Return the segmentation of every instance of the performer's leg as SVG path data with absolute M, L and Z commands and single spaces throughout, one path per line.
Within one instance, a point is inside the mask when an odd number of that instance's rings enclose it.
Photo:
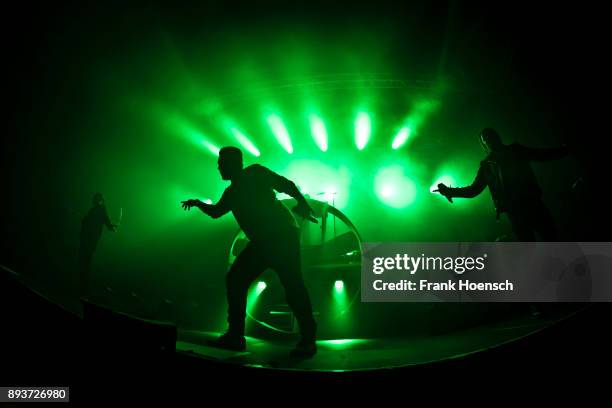
M 509 213 L 508 217 L 511 223 L 514 234 L 517 241 L 522 242 L 534 242 L 536 239 L 529 217 L 525 214 L 521 213 Z
M 233 336 L 244 337 L 245 325 L 247 296 L 249 287 L 256 278 L 266 269 L 266 265 L 257 246 L 250 242 L 246 247 L 238 256 L 232 265 L 226 276 L 226 286 L 228 306 L 228 312 L 229 334 Z
M 539 201 L 534 207 L 534 216 L 533 223 L 535 231 L 538 233 L 542 241 L 549 242 L 553 242 L 558 241 L 559 237 L 555 222 L 550 212 L 543 202 Z
M 293 311 L 299 324 L 303 342 L 307 343 L 314 344 L 316 337 L 316 323 L 313 318 L 311 301 L 302 276 L 301 267 L 299 232 L 297 231 L 279 243 L 275 258 L 270 261 L 273 267 L 276 271 L 285 290 L 287 302 Z
M 88 247 L 83 245 L 79 248 L 78 263 L 79 272 L 78 279 L 78 288 L 79 296 L 85 298 L 89 295 L 89 291 L 91 270 L 91 266 L 93 255 L 95 248 Z

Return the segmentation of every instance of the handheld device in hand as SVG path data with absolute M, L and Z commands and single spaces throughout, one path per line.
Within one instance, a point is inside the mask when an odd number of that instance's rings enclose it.
M 297 207 L 293 207 L 292 211 L 297 215 L 302 218 L 304 218 L 309 221 L 313 223 L 318 224 L 318 220 L 316 218 L 309 214 L 306 217 L 297 210 L 298 207 L 296 206 Z
M 451 203 L 453 203 L 453 201 L 452 197 L 448 196 L 444 194 L 440 191 L 440 185 L 442 184 L 438 184 L 438 188 L 434 190 L 432 190 L 432 192 L 436 192 L 441 194 L 442 195 Z

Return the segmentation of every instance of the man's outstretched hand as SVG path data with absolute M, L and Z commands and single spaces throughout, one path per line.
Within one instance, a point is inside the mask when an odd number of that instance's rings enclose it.
M 450 188 L 444 184 L 440 183 L 436 186 L 439 187 L 435 190 L 433 190 L 433 192 L 437 192 L 442 195 L 451 203 L 453 203 L 452 194 L 451 196 Z
M 194 206 L 199 206 L 197 205 L 201 202 L 200 201 L 199 199 L 188 199 L 190 200 L 183 201 L 181 202 L 183 210 L 189 210 Z
M 305 201 L 301 201 L 303 202 L 299 202 L 297 206 L 293 207 L 293 212 L 297 214 L 297 215 L 310 221 L 314 223 L 318 223 L 318 222 L 314 216 L 314 212 L 307 202 Z

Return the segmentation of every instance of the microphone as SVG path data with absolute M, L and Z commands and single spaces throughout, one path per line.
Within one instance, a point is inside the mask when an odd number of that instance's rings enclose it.
M 318 220 L 316 218 L 309 214 L 305 216 L 297 211 L 297 206 L 295 207 L 293 207 L 292 211 L 297 215 L 302 218 L 304 218 L 309 221 L 315 224 L 318 224 Z

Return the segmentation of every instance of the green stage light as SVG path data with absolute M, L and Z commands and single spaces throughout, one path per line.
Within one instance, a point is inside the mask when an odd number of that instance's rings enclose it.
M 267 284 L 263 281 L 259 281 L 255 286 L 251 286 L 247 298 L 247 313 L 252 313 L 255 309 L 259 298 L 262 292 L 267 288 Z
M 374 184 L 376 194 L 381 201 L 391 207 L 396 208 L 404 208 L 414 203 L 416 199 L 417 191 L 415 183 L 409 178 L 405 176 L 403 167 L 398 165 L 394 165 L 380 169 L 375 177 Z
M 405 144 L 408 139 L 410 135 L 411 131 L 410 127 L 406 126 L 402 127 L 394 138 L 392 144 L 392 148 L 395 150 Z
M 219 148 L 213 144 L 205 140 L 202 140 L 202 145 L 210 152 L 214 155 L 217 156 L 219 155 L 220 148 Z
M 371 120 L 369 114 L 365 112 L 360 112 L 357 116 L 355 123 L 355 142 L 358 150 L 363 150 L 369 140 L 371 133 Z
M 335 280 L 332 291 L 332 301 L 330 305 L 330 312 L 334 319 L 335 325 L 335 329 L 338 330 L 338 334 L 346 332 L 350 328 L 352 319 L 350 313 L 348 313 L 349 303 L 350 305 L 349 296 L 347 292 L 345 284 L 342 280 Z
M 350 169 L 345 164 L 335 167 L 329 165 L 325 162 L 319 160 L 305 159 L 290 161 L 287 167 L 279 169 L 281 174 L 294 181 L 303 194 L 307 194 L 314 200 L 326 202 L 341 210 L 348 206 L 351 191 L 350 187 L 352 180 L 352 174 Z
M 328 203 L 333 205 L 335 204 L 335 200 L 337 193 L 336 189 L 332 187 L 325 189 L 325 191 L 318 195 L 316 198 L 320 200 Z
M 162 113 L 158 113 L 160 120 L 169 132 L 182 138 L 197 147 L 204 147 L 209 152 L 217 157 L 220 149 L 216 145 L 212 143 L 193 125 L 186 119 L 177 114 L 164 112 Z
M 371 340 L 361 339 L 352 339 L 348 338 L 346 339 L 320 340 L 316 343 L 322 347 L 334 350 L 346 350 L 360 346 L 362 346 L 372 342 Z
M 332 314 L 337 318 L 337 324 L 342 324 L 347 322 L 348 315 L 346 314 L 348 303 L 349 303 L 347 291 L 345 290 L 345 286 L 343 280 L 336 280 L 334 283 L 332 310 Z
M 250 152 L 253 156 L 258 157 L 260 156 L 260 152 L 255 146 L 249 139 L 247 136 L 246 136 L 236 128 L 232 126 L 231 131 L 232 133 L 237 140 L 246 150 Z
M 257 296 L 261 294 L 267 287 L 267 284 L 263 281 L 259 281 L 256 287 L 256 291 L 255 292 Z
M 203 199 L 205 200 L 200 200 L 202 201 L 206 204 L 212 205 L 211 204 L 213 203 L 211 199 Z
M 272 114 L 268 115 L 266 119 L 275 137 L 279 143 L 289 154 L 293 154 L 293 147 L 290 139 L 289 134 L 282 120 L 277 114 Z
M 324 123 L 322 119 L 318 116 L 314 114 L 310 114 L 309 118 L 311 130 L 315 142 L 322 151 L 326 152 L 328 148 L 328 137 L 326 128 Z
M 362 344 L 367 342 L 367 340 L 365 341 L 361 339 L 335 339 L 333 340 L 324 340 L 317 342 L 320 344 L 335 346 L 349 345 Z
M 342 292 L 344 289 L 344 282 L 341 280 L 336 280 L 334 284 L 335 290 L 338 293 Z
M 383 198 L 388 199 L 392 199 L 395 193 L 395 189 L 393 185 L 391 184 L 384 184 L 380 190 L 380 194 Z

